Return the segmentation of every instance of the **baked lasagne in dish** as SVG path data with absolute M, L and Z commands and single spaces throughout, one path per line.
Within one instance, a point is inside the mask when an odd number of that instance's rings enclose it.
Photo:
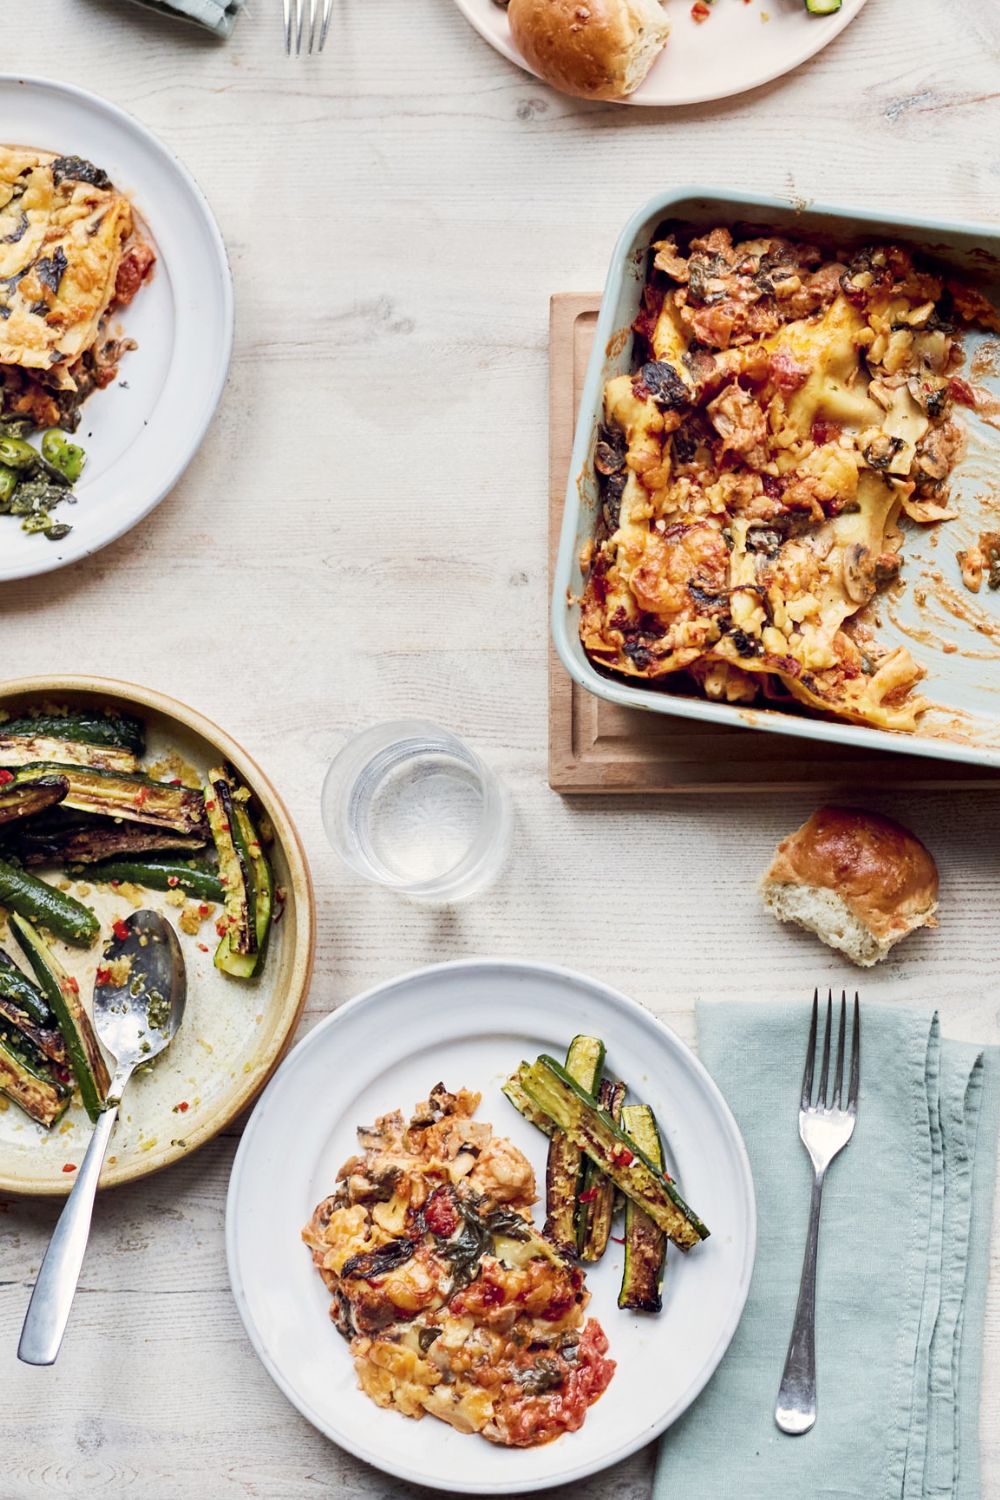
M 115 377 L 122 352 L 133 345 L 114 334 L 110 318 L 129 303 L 154 264 L 155 254 L 138 229 L 130 201 L 111 184 L 105 171 L 78 157 L 0 145 L 0 418 L 26 418 L 36 427 L 76 428 L 80 404 L 96 388 L 107 386 Z
M 481 1096 L 463 1089 L 452 1095 L 439 1083 L 407 1124 L 398 1110 L 357 1131 L 362 1151 L 341 1166 L 336 1191 L 318 1205 L 302 1236 L 332 1297 L 331 1318 L 350 1345 L 361 1389 L 379 1405 L 415 1419 L 429 1413 L 464 1433 L 477 1433 L 498 1444 L 525 1447 L 544 1443 L 582 1425 L 588 1408 L 606 1388 L 614 1372 L 600 1324 L 584 1316 L 588 1298 L 582 1271 L 534 1230 L 529 1212 L 536 1193 L 531 1164 L 512 1144 L 472 1117 Z
M 584 650 L 604 670 L 653 685 L 675 676 L 712 698 L 741 705 L 764 699 L 800 704 L 850 722 L 893 730 L 914 731 L 928 703 L 915 689 L 924 671 L 904 647 L 883 648 L 873 633 L 864 608 L 900 574 L 901 517 L 923 524 L 950 519 L 949 476 L 964 447 L 957 407 L 974 404 L 973 392 L 960 375 L 962 325 L 1000 329 L 996 311 L 976 289 L 945 276 L 907 249 L 888 243 L 847 251 L 770 235 L 738 240 L 722 227 L 693 237 L 667 236 L 657 242 L 635 329 L 635 371 L 609 379 L 594 458 L 602 501 L 596 538 L 581 560 L 587 572 L 579 626 Z

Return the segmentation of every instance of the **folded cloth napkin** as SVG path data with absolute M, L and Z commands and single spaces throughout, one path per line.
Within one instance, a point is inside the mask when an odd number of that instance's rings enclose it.
M 173 16 L 195 22 L 224 38 L 230 34 L 236 18 L 244 4 L 244 0 L 136 0 L 148 8 Z
M 797 1107 L 808 1032 L 809 1005 L 704 1003 L 697 1008 L 700 1055 L 729 1102 L 746 1143 L 755 1181 L 759 1221 L 756 1265 L 743 1319 L 725 1359 L 702 1396 L 661 1441 L 653 1500 L 695 1495 L 721 1500 L 980 1500 L 978 1436 L 979 1388 L 1000 1099 L 1000 1050 L 941 1039 L 936 1014 L 892 1005 L 863 1005 L 858 1119 L 852 1142 L 831 1166 L 825 1185 L 819 1248 L 817 1315 L 818 1421 L 808 1436 L 787 1437 L 774 1426 L 773 1410 L 795 1309 L 808 1214 L 811 1168 L 797 1131 Z

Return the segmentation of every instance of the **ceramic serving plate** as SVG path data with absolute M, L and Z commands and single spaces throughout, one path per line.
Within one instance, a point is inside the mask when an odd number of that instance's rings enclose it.
M 0 683 L 0 708 L 9 713 L 38 702 L 117 708 L 138 715 L 146 723 L 149 765 L 171 750 L 202 774 L 227 759 L 256 795 L 275 832 L 269 855 L 285 899 L 262 977 L 245 983 L 220 974 L 212 965 L 217 938 L 211 919 L 194 935 L 178 931 L 187 972 L 187 1001 L 184 1022 L 172 1043 L 147 1074 L 137 1075 L 130 1084 L 101 1178 L 102 1187 L 133 1180 L 172 1163 L 224 1129 L 252 1102 L 275 1068 L 293 1032 L 305 1002 L 312 965 L 314 934 L 314 905 L 308 868 L 296 830 L 275 788 L 243 748 L 201 714 L 153 690 L 110 680 L 79 677 L 43 677 Z M 64 1167 L 81 1163 L 92 1126 L 78 1102 L 50 1132 L 30 1120 L 15 1104 L 0 1100 L 0 1192 L 54 1196 L 69 1193 L 74 1177 Z M 53 949 L 89 1004 L 98 959 L 112 921 L 134 909 L 124 895 L 93 885 L 84 898 L 102 920 L 101 940 L 88 950 L 53 941 Z M 163 913 L 177 927 L 178 910 L 161 892 L 142 890 L 142 904 Z M 21 955 L 8 934 L 0 944 L 19 962 Z
M 952 474 L 951 489 L 960 518 L 935 526 L 904 525 L 902 591 L 879 604 L 878 638 L 889 646 L 904 645 L 928 671 L 919 691 L 933 702 L 918 734 L 896 733 L 825 720 L 786 708 L 740 707 L 666 689 L 652 689 L 602 674 L 585 655 L 579 637 L 579 598 L 584 582 L 579 553 L 593 535 L 599 505 L 593 455 L 607 378 L 633 368 L 632 328 L 647 273 L 649 247 L 663 224 L 706 229 L 716 225 L 821 236 L 849 246 L 884 237 L 916 246 L 979 287 L 1000 307 L 1000 231 L 994 226 L 914 220 L 885 215 L 873 219 L 846 208 L 795 205 L 783 200 L 691 187 L 662 193 L 645 204 L 625 226 L 612 256 L 581 401 L 569 473 L 553 589 L 551 624 L 556 651 L 569 674 L 591 693 L 625 707 L 734 726 L 747 726 L 792 736 L 1000 767 L 1000 593 L 969 594 L 962 586 L 956 552 L 997 526 L 994 496 L 1000 479 L 1000 341 L 973 329 L 965 332 L 966 368 L 978 351 L 976 383 L 995 397 L 995 412 L 960 412 L 968 437 L 967 452 Z
M 749 1285 L 755 1250 L 755 1203 L 748 1159 L 731 1112 L 701 1064 L 672 1031 L 642 1007 L 606 986 L 564 969 L 518 962 L 468 961 L 418 971 L 359 996 L 323 1021 L 290 1055 L 259 1102 L 235 1158 L 227 1205 L 226 1238 L 230 1277 L 239 1311 L 259 1357 L 284 1393 L 319 1430 L 364 1460 L 396 1476 L 450 1492 L 517 1494 L 580 1478 L 621 1459 L 662 1432 L 696 1397 L 720 1361 L 737 1326 Z M 686 1256 L 670 1249 L 661 1315 L 623 1313 L 616 1305 L 622 1270 L 622 1246 L 612 1242 L 602 1261 L 587 1272 L 592 1313 L 603 1325 L 617 1369 L 609 1388 L 589 1411 L 582 1430 L 535 1449 L 506 1449 L 458 1432 L 430 1416 L 418 1422 L 378 1408 L 357 1389 L 349 1348 L 328 1318 L 330 1298 L 299 1235 L 316 1204 L 333 1190 L 338 1166 L 357 1150 L 355 1128 L 396 1107 L 408 1112 L 439 1082 L 482 1092 L 478 1115 L 527 1154 L 542 1185 L 548 1141 L 503 1098 L 500 1085 L 519 1062 L 543 1051 L 560 1056 L 578 1031 L 598 1035 L 607 1043 L 607 1071 L 627 1080 L 634 1095 L 652 1104 L 665 1139 L 669 1169 L 712 1234 Z
M 757 87 L 793 70 L 828 45 L 858 14 L 865 0 L 845 0 L 840 10 L 827 16 L 809 15 L 802 0 L 715 0 L 704 24 L 697 24 L 691 13 L 691 0 L 666 0 L 665 9 L 673 27 L 666 46 L 637 90 L 624 103 L 640 106 L 684 105 L 720 99 Z M 496 0 L 454 0 L 469 22 L 496 50 L 526 71 L 531 71 L 513 42 L 505 7 Z
M 32 576 L 72 563 L 108 544 L 144 518 L 176 483 L 198 449 L 220 399 L 228 369 L 233 335 L 233 292 L 225 248 L 213 215 L 197 184 L 176 157 L 139 122 L 113 104 L 83 90 L 54 81 L 0 74 L 0 141 L 81 156 L 100 165 L 133 202 L 157 253 L 153 274 L 118 320 L 122 332 L 139 346 L 122 357 L 117 381 L 84 403 L 77 438 L 88 454 L 84 473 L 75 488 L 77 504 L 60 506 L 56 517 L 73 528 L 61 542 L 22 532 L 17 517 L 0 517 L 0 581 Z

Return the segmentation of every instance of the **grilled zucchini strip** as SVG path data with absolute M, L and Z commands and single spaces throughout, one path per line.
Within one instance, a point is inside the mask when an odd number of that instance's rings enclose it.
M 4 735 L 51 737 L 75 743 L 126 749 L 138 758 L 145 752 L 145 730 L 141 721 L 133 716 L 109 711 L 80 710 L 64 714 L 38 713 L 7 720 L 0 727 L 0 732 Z
M 588 1262 L 595 1262 L 603 1256 L 609 1239 L 614 1211 L 615 1185 L 590 1158 L 585 1158 L 582 1186 L 579 1196 L 576 1220 L 577 1251 L 581 1259 Z M 620 1123 L 627 1086 L 622 1082 L 603 1079 L 597 1097 L 598 1107 L 607 1112 L 615 1123 Z
M 0 949 L 0 997 L 26 1014 L 32 1023 L 41 1027 L 49 1027 L 55 1025 L 55 1019 L 43 994 L 4 950 Z
M 221 927 L 221 940 L 216 951 L 215 964 L 224 969 L 229 955 L 256 956 L 258 949 L 256 914 L 250 855 L 237 822 L 232 786 L 224 770 L 212 770 L 204 795 L 205 807 L 218 858 L 219 879 L 224 890 L 224 914 Z
M 16 1103 L 34 1120 L 45 1127 L 52 1127 L 70 1104 L 71 1091 L 63 1087 L 49 1070 L 44 1060 L 35 1050 L 4 1018 L 0 1018 L 0 1090 Z
M 64 807 L 189 834 L 202 834 L 205 830 L 205 811 L 201 791 L 156 781 L 142 774 L 127 774 L 98 768 L 37 762 L 14 771 L 15 780 L 20 784 L 38 781 L 47 777 L 60 776 L 68 781 L 68 790 L 63 802 Z
M 178 889 L 199 900 L 222 902 L 225 890 L 220 883 L 216 868 L 202 861 L 186 860 L 178 856 L 165 854 L 140 858 L 114 858 L 81 867 L 87 879 L 99 883 L 113 882 L 134 884 L 145 888 L 164 891 Z
M 89 946 L 98 935 L 100 924 L 94 912 L 78 900 L 4 860 L 0 860 L 0 905 L 38 924 L 66 942 L 79 946 Z
M 241 865 L 249 871 L 256 946 L 255 952 L 243 955 L 235 951 L 228 932 L 222 937 L 215 956 L 215 964 L 223 971 L 236 977 L 249 979 L 259 974 L 263 968 L 269 944 L 274 904 L 274 883 L 272 870 L 263 848 L 261 837 L 251 818 L 248 805 L 249 795 L 245 788 L 236 788 L 232 798 L 234 838 L 240 853 Z
M 620 1308 L 656 1313 L 662 1308 L 661 1291 L 667 1254 L 667 1235 L 631 1200 L 627 1200 L 625 1214 L 625 1260 L 618 1304 Z M 663 1167 L 662 1145 L 652 1109 L 642 1104 L 624 1107 L 622 1114 L 622 1125 L 629 1139 L 662 1171 Z
M 84 1106 L 91 1119 L 95 1121 L 103 1109 L 110 1084 L 110 1078 L 90 1019 L 83 1007 L 77 982 L 65 973 L 35 928 L 18 914 L 11 914 L 10 927 L 28 960 L 56 1018 L 63 1036 L 70 1064 L 76 1077 Z
M 583 1169 L 583 1155 L 575 1140 L 561 1129 L 556 1129 L 551 1136 L 548 1150 L 546 1174 L 546 1218 L 542 1233 L 563 1253 L 576 1254 L 576 1240 L 575 1219 Z M 566 1055 L 566 1074 L 589 1096 L 595 1092 L 600 1078 L 605 1052 L 604 1044 L 597 1038 L 578 1034 L 571 1042 Z
M 683 1199 L 673 1182 L 637 1147 L 555 1059 L 543 1054 L 532 1064 L 522 1063 L 518 1071 L 520 1083 L 535 1105 L 549 1115 L 555 1125 L 570 1135 L 581 1151 L 591 1158 L 626 1196 L 642 1207 L 678 1248 L 686 1251 L 710 1234 L 708 1229 Z
M 32 764 L 39 762 L 53 762 L 130 773 L 138 770 L 138 761 L 132 751 L 123 748 L 72 741 L 41 734 L 10 734 L 6 725 L 0 727 L 0 765 L 8 767 Z
M 541 1110 L 536 1107 L 523 1089 L 518 1074 L 513 1074 L 502 1086 L 502 1092 L 511 1104 L 531 1123 L 548 1136 L 552 1136 L 555 1130 L 552 1120 Z
M 5 825 L 35 816 L 62 801 L 68 790 L 68 784 L 64 778 L 54 776 L 41 779 L 29 785 L 21 785 L 13 781 L 0 786 L 0 825 Z M 4 777 L 0 776 L 0 781 L 6 781 Z

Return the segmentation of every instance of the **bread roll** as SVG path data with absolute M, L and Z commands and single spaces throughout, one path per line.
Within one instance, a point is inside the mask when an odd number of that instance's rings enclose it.
M 546 81 L 567 94 L 594 99 L 622 99 L 634 91 L 642 81 L 666 40 L 670 27 L 659 0 L 509 0 L 508 15 L 512 36 L 525 61 Z
M 866 968 L 885 958 L 892 947 L 916 927 L 937 925 L 938 875 L 932 855 L 912 833 L 888 818 L 858 809 L 823 807 L 780 844 L 762 882 L 765 903 L 779 920 L 794 922 L 815 933 L 824 943 L 845 953 L 855 963 Z

